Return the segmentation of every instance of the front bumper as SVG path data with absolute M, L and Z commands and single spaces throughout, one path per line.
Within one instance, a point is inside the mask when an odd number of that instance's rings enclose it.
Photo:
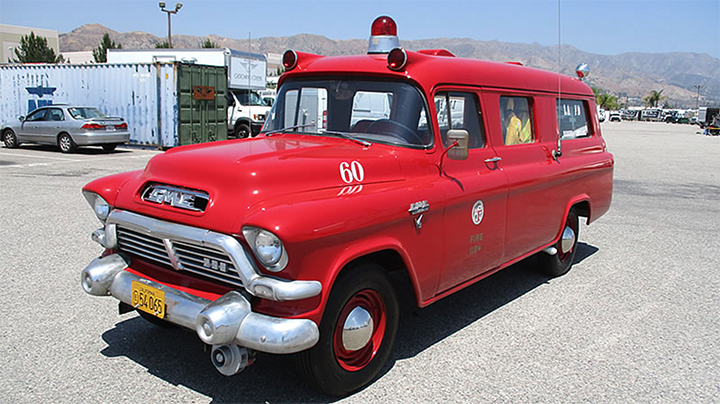
M 242 293 L 235 291 L 228 292 L 214 302 L 206 299 L 177 290 L 126 271 L 130 264 L 128 259 L 117 253 L 93 260 L 81 273 L 81 285 L 88 294 L 99 296 L 112 296 L 131 306 L 132 281 L 136 281 L 164 291 L 165 295 L 166 310 L 164 320 L 188 329 L 195 330 L 204 342 L 211 345 L 237 345 L 268 353 L 287 354 L 303 351 L 315 345 L 319 338 L 319 329 L 313 321 L 306 319 L 287 319 L 274 317 L 252 312 L 251 305 Z

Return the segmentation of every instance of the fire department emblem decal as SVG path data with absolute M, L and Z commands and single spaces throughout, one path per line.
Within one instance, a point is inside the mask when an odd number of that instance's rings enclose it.
M 474 205 L 472 209 L 472 220 L 475 225 L 479 225 L 482 221 L 484 216 L 484 205 L 482 201 L 478 200 Z

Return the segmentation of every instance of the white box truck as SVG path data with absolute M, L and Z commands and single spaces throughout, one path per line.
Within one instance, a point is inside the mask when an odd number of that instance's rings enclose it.
M 227 68 L 228 86 L 228 108 L 227 112 L 228 128 L 228 133 L 233 136 L 241 138 L 252 136 L 260 131 L 270 107 L 260 95 L 259 91 L 266 89 L 267 58 L 261 54 L 243 52 L 226 48 L 215 49 L 148 49 L 140 50 L 118 49 L 109 49 L 107 57 L 108 63 L 136 63 L 179 62 L 194 63 L 202 65 L 223 66 Z

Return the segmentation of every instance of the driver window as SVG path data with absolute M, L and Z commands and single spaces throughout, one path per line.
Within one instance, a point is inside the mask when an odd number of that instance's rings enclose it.
M 26 121 L 40 121 L 44 120 L 45 117 L 48 110 L 47 109 L 43 109 L 43 110 L 36 111 L 29 115 Z
M 434 101 L 436 107 L 438 123 L 444 147 L 449 147 L 447 139 L 447 132 L 452 129 L 463 129 L 468 131 L 469 138 L 468 140 L 469 148 L 482 148 L 485 144 L 485 136 L 484 129 L 481 118 L 481 112 L 478 101 L 474 94 L 470 93 L 454 92 L 444 92 L 436 94 Z

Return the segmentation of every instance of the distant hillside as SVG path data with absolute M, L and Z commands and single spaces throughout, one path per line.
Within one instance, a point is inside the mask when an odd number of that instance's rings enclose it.
M 590 84 L 619 96 L 619 102 L 625 102 L 625 98 L 642 98 L 654 90 L 662 90 L 670 105 L 694 107 L 696 98 L 696 86 L 701 85 L 701 104 L 720 104 L 720 60 L 705 54 L 681 52 L 659 54 L 631 53 L 610 56 L 588 53 L 568 45 L 562 45 L 562 73 L 573 74 L 574 67 L 581 62 L 587 63 L 591 68 Z M 439 38 L 420 40 L 401 40 L 402 45 L 409 50 L 444 48 L 461 57 L 498 61 L 519 61 L 528 66 L 555 71 L 557 67 L 557 46 L 542 46 L 538 44 L 509 43 L 494 41 L 482 41 L 466 38 Z M 287 48 L 330 56 L 365 53 L 367 45 L 367 39 L 333 40 L 322 36 L 307 34 L 299 34 L 288 37 L 265 37 L 252 40 L 252 52 L 265 53 L 283 53 Z M 143 32 L 119 33 L 99 24 L 86 24 L 70 32 L 59 35 L 60 51 L 86 51 L 98 46 L 104 33 L 108 33 L 115 42 L 122 44 L 124 49 L 149 49 L 166 39 Z M 221 46 L 239 50 L 248 50 L 248 40 L 209 35 L 205 37 L 182 35 L 173 35 L 173 45 L 177 48 L 197 48 L 207 38 Z

